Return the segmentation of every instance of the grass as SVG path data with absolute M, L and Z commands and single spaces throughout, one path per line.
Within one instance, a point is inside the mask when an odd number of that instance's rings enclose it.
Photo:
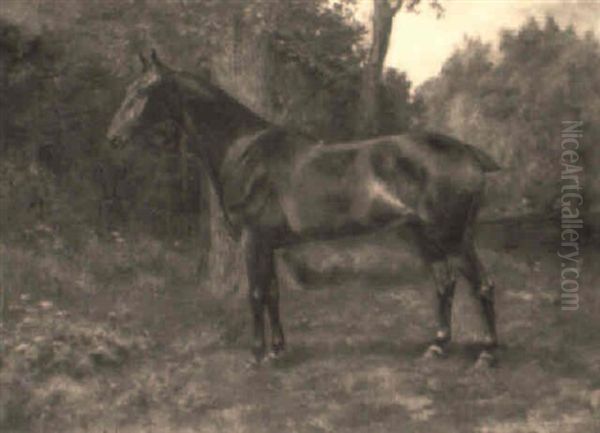
M 287 278 L 282 278 L 282 311 L 289 347 L 283 357 L 261 368 L 249 367 L 250 328 L 244 293 L 220 295 L 205 287 L 198 265 L 204 258 L 193 243 L 160 241 L 142 236 L 130 237 L 117 233 L 102 237 L 90 232 L 76 249 L 49 228 L 39 227 L 24 240 L 0 245 L 2 288 L 7 300 L 2 325 L 0 424 L 4 432 L 26 432 L 383 432 L 388 431 L 450 433 L 595 432 L 600 424 L 600 360 L 597 330 L 600 323 L 598 285 L 600 274 L 590 267 L 583 273 L 581 307 L 577 312 L 561 312 L 554 302 L 557 294 L 557 263 L 548 229 L 527 232 L 506 246 L 500 229 L 481 227 L 482 257 L 496 280 L 501 349 L 499 366 L 487 372 L 473 369 L 481 323 L 464 283 L 459 286 L 454 309 L 454 341 L 448 359 L 424 363 L 420 357 L 434 332 L 432 285 L 409 249 L 384 236 L 308 245 L 289 253 L 292 261 L 304 264 L 302 285 L 313 290 L 301 290 Z M 583 253 L 587 264 L 599 260 L 600 250 L 591 248 Z

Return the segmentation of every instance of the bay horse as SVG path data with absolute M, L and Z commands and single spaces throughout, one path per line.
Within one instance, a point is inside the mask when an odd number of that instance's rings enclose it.
M 426 357 L 444 356 L 451 337 L 451 310 L 458 270 L 464 275 L 479 303 L 486 334 L 477 361 L 489 366 L 494 362 L 497 343 L 494 306 L 494 286 L 477 255 L 474 243 L 474 226 L 484 191 L 485 173 L 499 170 L 498 165 L 481 150 L 445 135 L 426 132 L 417 132 L 335 144 L 322 144 L 304 135 L 274 125 L 252 111 L 206 77 L 175 70 L 162 63 L 153 50 L 151 60 L 144 60 L 144 72 L 128 88 L 123 102 L 114 117 L 107 133 L 108 140 L 126 140 L 148 132 L 152 125 L 167 121 L 185 134 L 190 151 L 200 159 L 215 190 L 228 226 L 236 237 L 243 235 L 249 287 L 249 297 L 254 327 L 253 352 L 257 360 L 283 352 L 285 344 L 279 309 L 279 291 L 275 279 L 274 251 L 304 241 L 336 238 L 404 227 L 413 234 L 418 251 L 433 276 L 437 297 L 437 333 L 425 353 Z M 265 336 L 265 311 L 271 323 L 271 346 L 268 352 Z

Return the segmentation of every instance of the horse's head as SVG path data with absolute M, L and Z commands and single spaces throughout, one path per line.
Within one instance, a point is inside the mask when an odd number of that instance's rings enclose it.
M 206 73 L 194 74 L 173 70 L 162 63 L 153 51 L 149 61 L 141 55 L 143 72 L 129 87 L 120 108 L 114 116 L 106 137 L 112 142 L 125 142 L 141 138 L 144 143 L 162 147 L 166 145 L 170 147 L 180 142 L 179 137 L 187 137 L 186 144 L 188 151 L 199 157 L 202 162 L 216 174 L 229 147 L 241 137 L 272 126 L 258 115 L 211 81 Z
M 153 130 L 158 126 L 181 126 L 184 104 L 193 98 L 196 104 L 209 104 L 214 102 L 214 95 L 207 79 L 205 85 L 199 80 L 193 80 L 182 73 L 172 70 L 161 62 L 153 49 L 150 59 L 140 55 L 143 69 L 141 74 L 127 89 L 125 97 L 119 109 L 114 116 L 108 130 L 107 136 L 109 140 L 129 140 Z
M 127 88 L 125 97 L 119 109 L 113 117 L 107 134 L 108 140 L 130 140 L 144 128 L 164 119 L 158 119 L 162 114 L 158 108 L 162 105 L 156 103 L 160 96 L 165 93 L 165 80 L 167 73 L 153 51 L 151 60 L 146 59 L 143 55 L 140 55 L 143 68 L 142 74 Z

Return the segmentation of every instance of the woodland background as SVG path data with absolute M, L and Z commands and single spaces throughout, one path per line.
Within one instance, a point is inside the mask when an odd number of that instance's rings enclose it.
M 44 21 L 34 31 L 0 20 L 1 164 L 0 173 L 2 232 L 13 234 L 39 220 L 68 227 L 125 225 L 164 234 L 182 234 L 180 230 L 201 230 L 203 209 L 202 178 L 196 160 L 181 160 L 174 145 L 171 153 L 131 147 L 113 149 L 105 141 L 105 130 L 129 82 L 139 73 L 138 54 L 154 47 L 168 65 L 191 72 L 209 68 L 213 79 L 248 105 L 276 123 L 302 129 L 327 142 L 361 137 L 354 126 L 359 111 L 360 78 L 368 51 L 362 42 L 366 29 L 351 17 L 351 1 L 335 3 L 329 9 L 323 1 L 248 2 L 235 12 L 219 1 L 188 2 L 71 0 L 67 8 L 60 2 L 40 2 L 39 12 Z M 559 28 L 550 16 L 546 22 L 527 21 L 516 31 L 505 31 L 497 49 L 471 38 L 447 60 L 439 75 L 414 90 L 402 71 L 386 69 L 381 85 L 384 90 L 376 108 L 379 124 L 375 135 L 399 133 L 418 126 L 449 133 L 489 151 L 505 169 L 491 180 L 490 206 L 498 213 L 539 213 L 550 217 L 560 193 L 560 133 L 563 120 L 584 120 L 581 161 L 584 165 L 586 206 L 593 206 L 599 194 L 598 155 L 600 104 L 600 47 L 594 34 L 579 34 L 572 28 Z
M 383 69 L 365 127 L 364 81 L 369 63 L 368 29 L 353 18 L 354 1 L 294 0 L 248 0 L 235 8 L 220 0 L 73 0 L 65 1 L 37 1 L 37 22 L 18 25 L 0 13 L 0 279 L 1 298 L 0 387 L 10 392 L 0 394 L 0 426 L 18 431 L 80 431 L 86 431 L 100 417 L 120 426 L 138 422 L 158 407 L 178 420 L 225 405 L 185 383 L 203 383 L 225 402 L 236 396 L 220 396 L 239 369 L 233 358 L 206 358 L 214 377 L 199 379 L 187 360 L 201 358 L 213 348 L 245 348 L 246 306 L 230 306 L 222 300 L 240 288 L 202 290 L 211 242 L 208 187 L 197 160 L 169 142 L 168 130 L 155 138 L 159 145 L 124 144 L 116 148 L 105 140 L 106 129 L 129 84 L 142 70 L 137 54 L 155 48 L 164 62 L 175 68 L 210 75 L 211 79 L 272 122 L 306 131 L 326 143 L 426 128 L 454 135 L 489 152 L 504 169 L 489 178 L 487 202 L 481 219 L 524 218 L 558 228 L 560 188 L 560 136 L 563 119 L 584 121 L 580 150 L 586 226 L 593 227 L 600 197 L 600 45 L 597 35 L 559 27 L 551 16 L 544 21 L 525 20 L 517 30 L 503 32 L 497 47 L 469 37 L 446 61 L 440 73 L 415 89 L 400 70 Z M 317 268 L 326 264 L 358 270 L 371 266 L 370 272 L 381 277 L 397 271 L 403 256 L 391 265 L 373 255 L 389 253 L 385 246 L 358 252 L 359 261 L 342 255 L 343 247 L 319 246 L 304 255 Z M 546 262 L 530 258 L 520 263 L 503 255 L 494 269 L 520 286 Z M 308 318 L 295 314 L 290 329 L 307 329 Z M 589 344 L 591 334 L 574 331 L 569 340 Z M 223 431 L 240 431 L 224 411 Z M 528 283 L 537 289 L 551 282 L 538 276 Z M 229 365 L 236 373 L 222 378 L 218 365 Z M 173 373 L 166 366 L 179 356 L 181 369 Z M 538 401 L 525 388 L 537 388 L 522 382 L 526 401 Z M 429 6 L 408 1 L 410 9 Z

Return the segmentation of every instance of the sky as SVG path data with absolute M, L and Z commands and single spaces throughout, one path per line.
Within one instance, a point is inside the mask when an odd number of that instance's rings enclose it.
M 440 0 L 446 11 L 441 19 L 436 19 L 436 13 L 427 6 L 427 0 L 424 1 L 419 14 L 408 13 L 401 10 L 395 18 L 386 62 L 387 66 L 406 71 L 414 86 L 418 85 L 439 72 L 443 63 L 455 49 L 461 45 L 465 35 L 481 38 L 485 42 L 497 43 L 500 29 L 515 29 L 532 15 L 543 22 L 548 14 L 553 15 L 561 27 L 573 24 L 577 32 L 581 34 L 589 30 L 595 30 L 595 35 L 600 36 L 600 0 L 453 0 Z M 358 12 L 361 20 L 368 22 L 372 0 L 360 0 Z

